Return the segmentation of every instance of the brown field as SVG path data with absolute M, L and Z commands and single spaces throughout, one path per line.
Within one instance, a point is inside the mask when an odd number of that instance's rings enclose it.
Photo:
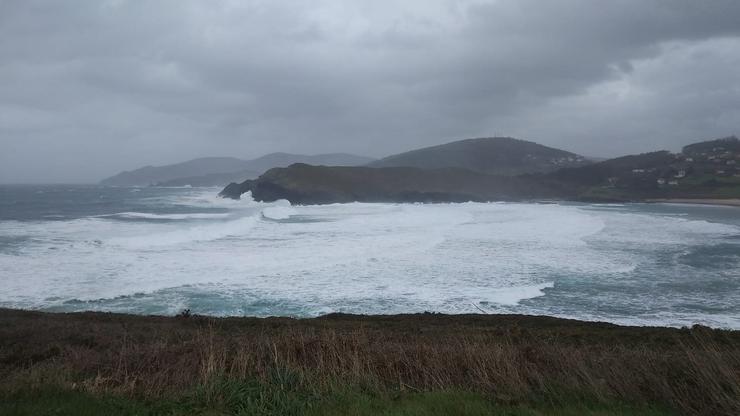
M 392 389 L 404 391 L 436 391 L 459 390 L 477 392 L 502 404 L 592 401 L 658 404 L 685 414 L 740 415 L 740 332 L 697 327 L 686 329 L 628 327 L 543 317 L 506 315 L 443 315 L 431 314 L 380 316 L 331 315 L 313 319 L 266 318 L 150 317 L 100 313 L 56 314 L 0 309 L 0 389 L 6 393 L 51 385 L 90 392 L 154 399 L 174 394 L 197 386 L 205 388 L 220 380 L 264 380 L 274 383 L 293 383 L 317 393 L 344 384 L 366 389 Z

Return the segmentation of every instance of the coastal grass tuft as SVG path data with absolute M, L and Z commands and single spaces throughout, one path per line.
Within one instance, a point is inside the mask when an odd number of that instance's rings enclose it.
M 740 332 L 699 327 L 679 329 L 618 326 L 544 317 L 509 315 L 444 315 L 430 314 L 383 316 L 331 315 L 314 319 L 266 318 L 209 318 L 192 314 L 178 317 L 148 317 L 98 313 L 54 314 L 0 309 L 0 409 L 0 414 L 71 414 L 64 410 L 80 406 L 96 414 L 405 414 L 615 415 L 620 414 L 669 414 L 740 415 Z
M 220 397 L 224 400 L 214 402 L 197 392 L 179 398 L 151 399 L 147 400 L 109 394 L 95 394 L 83 391 L 55 388 L 19 392 L 9 395 L 0 396 L 0 414 L 7 416 L 67 415 L 76 416 L 118 415 L 123 416 L 167 415 L 172 416 L 186 415 L 285 416 L 375 416 L 379 415 L 396 416 L 447 415 L 476 416 L 492 415 L 511 416 L 667 416 L 672 414 L 669 410 L 646 406 L 636 406 L 624 404 L 578 404 L 563 406 L 556 406 L 540 404 L 514 405 L 500 405 L 480 394 L 460 391 L 410 392 L 378 392 L 374 393 L 347 389 L 335 391 L 320 396 L 302 391 L 285 391 L 276 386 L 253 381 L 221 384 Z

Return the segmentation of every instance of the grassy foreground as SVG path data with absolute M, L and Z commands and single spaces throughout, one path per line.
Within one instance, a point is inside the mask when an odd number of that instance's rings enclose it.
M 740 415 L 740 331 L 715 330 L 703 327 L 687 329 L 625 327 L 544 317 L 505 315 L 418 315 L 372 316 L 331 315 L 314 319 L 265 318 L 149 317 L 98 313 L 54 314 L 0 309 L 0 415 L 190 415 L 437 415 L 664 415 L 677 414 Z

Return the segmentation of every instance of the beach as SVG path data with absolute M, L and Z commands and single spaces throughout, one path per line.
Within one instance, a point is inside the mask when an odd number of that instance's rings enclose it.
M 679 198 L 675 199 L 650 199 L 646 202 L 657 203 L 686 204 L 713 205 L 721 206 L 725 206 L 740 207 L 740 199 L 696 199 Z

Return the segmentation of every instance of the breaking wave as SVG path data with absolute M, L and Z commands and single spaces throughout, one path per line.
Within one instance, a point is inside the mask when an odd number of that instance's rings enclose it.
M 201 219 L 216 219 L 229 217 L 230 213 L 199 213 L 177 214 L 160 214 L 136 212 L 124 212 L 120 213 L 102 215 L 99 217 L 110 217 L 117 218 L 138 219 L 165 220 L 178 220 Z
M 255 202 L 246 194 L 240 202 L 218 198 L 213 190 L 194 189 L 126 191 L 137 202 L 117 208 L 118 213 L 93 212 L 82 218 L 0 222 L 0 273 L 4 277 L 0 306 L 70 310 L 96 309 L 138 313 L 174 313 L 179 307 L 216 315 L 286 315 L 307 316 L 332 311 L 359 313 L 395 313 L 432 311 L 450 313 L 531 313 L 625 322 L 669 325 L 695 321 L 737 326 L 739 321 L 726 318 L 739 315 L 740 249 L 740 224 L 726 218 L 697 215 L 694 207 L 674 208 L 686 214 L 652 212 L 653 208 L 626 204 L 619 206 L 496 203 L 430 204 L 336 204 L 316 206 L 292 206 L 286 201 L 271 203 Z
M 224 238 L 243 235 L 253 228 L 259 219 L 255 216 L 249 216 L 230 221 L 226 221 L 207 225 L 191 226 L 171 231 L 159 232 L 129 237 L 115 238 L 110 239 L 107 243 L 134 248 L 141 248 L 184 244 L 188 243 L 212 241 Z

